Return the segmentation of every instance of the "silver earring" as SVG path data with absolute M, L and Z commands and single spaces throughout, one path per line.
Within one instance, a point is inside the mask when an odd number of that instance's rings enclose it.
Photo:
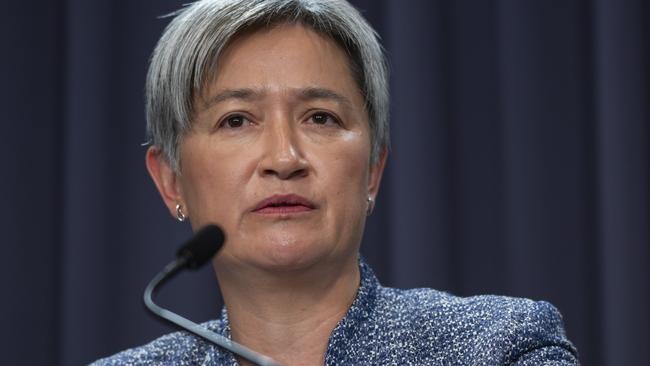
M 373 198 L 370 196 L 368 196 L 367 199 L 367 216 L 370 216 L 372 213 L 373 212 L 375 203 Z
M 176 207 L 176 217 L 179 222 L 184 222 L 186 219 L 186 215 L 183 213 L 181 204 L 177 204 Z

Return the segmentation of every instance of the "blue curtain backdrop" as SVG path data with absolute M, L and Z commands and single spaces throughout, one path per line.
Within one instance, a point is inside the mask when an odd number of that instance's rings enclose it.
M 463 295 L 494 293 L 550 300 L 563 313 L 569 338 L 578 346 L 583 365 L 646 364 L 650 359 L 650 178 L 650 59 L 650 5 L 644 0 L 359 1 L 355 1 L 383 37 L 392 68 L 392 151 L 376 209 L 368 224 L 362 250 L 385 285 L 404 287 L 432 287 Z M 0 21 L 3 54 L 0 60 L 2 122 L 0 152 L 4 162 L 0 190 L 4 195 L 0 217 L 4 258 L 1 270 L 2 364 L 79 365 L 159 336 L 170 330 L 147 315 L 140 303 L 145 283 L 170 259 L 177 247 L 191 232 L 169 216 L 146 173 L 144 163 L 143 83 L 149 55 L 167 20 L 156 18 L 179 8 L 182 0 L 42 0 L 4 3 Z M 217 316 L 221 300 L 210 267 L 197 274 L 185 274 L 161 294 L 161 302 L 198 321 Z

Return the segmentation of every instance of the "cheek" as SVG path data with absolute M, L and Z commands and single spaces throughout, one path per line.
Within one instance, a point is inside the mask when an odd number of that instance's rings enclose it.
M 244 155 L 234 156 L 225 156 L 214 149 L 203 149 L 207 151 L 197 151 L 193 149 L 184 156 L 181 180 L 184 199 L 186 199 L 193 225 L 200 226 L 209 222 L 216 222 L 222 225 L 231 225 L 232 217 L 226 213 L 237 209 L 244 200 L 246 182 L 250 175 L 250 166 Z
M 340 208 L 346 211 L 346 217 L 352 215 L 356 216 L 363 208 L 359 205 L 365 201 L 364 195 L 367 193 L 367 188 L 369 161 L 369 155 L 365 148 L 366 144 L 361 143 L 357 141 L 350 141 L 350 144 L 345 144 L 336 150 L 336 155 L 330 160 L 325 168 L 330 174 L 330 180 L 327 184 L 334 189 L 337 201 Z
M 355 139 L 351 139 L 340 149 L 338 159 L 341 161 L 338 163 L 344 167 L 342 170 L 345 175 L 341 178 L 351 183 L 354 183 L 365 191 L 368 179 L 370 159 L 370 153 L 369 155 L 370 146 L 362 134 Z

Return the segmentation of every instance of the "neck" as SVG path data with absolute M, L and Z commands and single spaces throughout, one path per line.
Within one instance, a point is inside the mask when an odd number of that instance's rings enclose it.
M 355 298 L 360 282 L 360 275 L 357 261 L 355 256 L 343 264 L 325 263 L 294 271 L 271 272 L 254 268 L 222 268 L 218 266 L 216 270 L 223 297 L 228 311 L 232 339 L 252 349 L 267 355 L 284 365 L 304 365 L 323 364 L 329 338 L 333 330 L 348 310 Z M 247 364 L 241 360 L 239 364 Z

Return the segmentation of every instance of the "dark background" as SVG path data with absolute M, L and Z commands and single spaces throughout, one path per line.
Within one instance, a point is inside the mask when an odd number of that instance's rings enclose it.
M 643 0 L 376 1 L 354 0 L 382 36 L 392 67 L 392 149 L 377 206 L 367 228 L 363 252 L 385 285 L 401 287 L 432 287 L 463 295 L 494 293 L 550 300 L 563 313 L 569 338 L 577 345 L 584 365 L 639 365 L 650 361 L 650 181 L 649 73 L 650 5 Z M 2 298 L 0 302 L 2 361 L 6 365 L 82 364 L 149 340 L 170 330 L 147 315 L 141 304 L 141 293 L 147 281 L 171 258 L 177 246 L 190 235 L 188 225 L 175 222 L 164 207 L 144 169 L 143 87 L 148 57 L 168 20 L 156 17 L 178 9 L 185 0 L 167 0 L 40 0 L 5 2 L 0 13 L 2 120 L 0 154 L 5 162 L 0 180 L 3 263 L 0 275 Z M 198 321 L 217 317 L 221 304 L 210 267 L 197 274 L 185 274 L 161 294 L 160 302 Z

